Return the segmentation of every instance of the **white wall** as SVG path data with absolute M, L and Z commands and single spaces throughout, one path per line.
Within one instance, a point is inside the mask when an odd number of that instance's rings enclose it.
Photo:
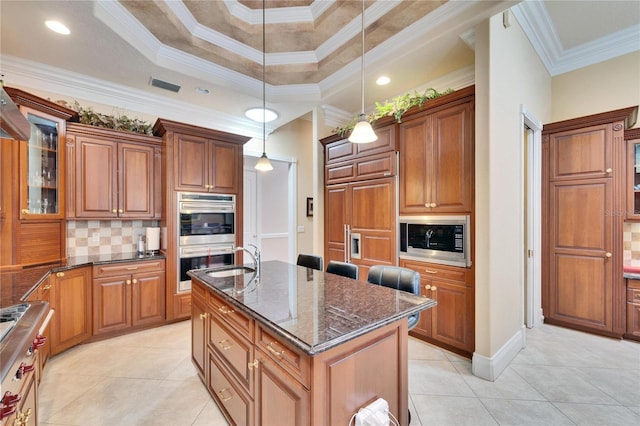
M 474 374 L 494 381 L 522 346 L 523 306 L 523 262 L 524 258 L 523 217 L 523 199 L 524 195 L 522 130 L 521 125 L 521 104 L 545 123 L 551 118 L 551 78 L 515 19 L 511 19 L 511 27 L 503 28 L 502 13 L 479 25 L 476 31 L 476 132 L 475 136 L 476 220 L 476 284 L 476 347 L 473 359 Z
M 639 105 L 640 101 L 640 50 L 626 55 L 557 76 L 552 79 L 552 113 L 551 122 L 559 121 Z M 634 127 L 640 127 L 640 123 L 636 123 Z

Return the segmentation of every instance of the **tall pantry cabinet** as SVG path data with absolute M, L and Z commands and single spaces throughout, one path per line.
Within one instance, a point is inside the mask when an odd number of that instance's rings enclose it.
M 635 107 L 544 125 L 542 147 L 543 168 L 542 215 L 543 230 L 542 235 L 542 300 L 545 322 L 621 338 L 625 329 L 624 311 L 625 289 L 622 273 L 623 269 L 623 221 L 625 217 L 626 179 L 624 130 L 635 118 L 637 111 Z

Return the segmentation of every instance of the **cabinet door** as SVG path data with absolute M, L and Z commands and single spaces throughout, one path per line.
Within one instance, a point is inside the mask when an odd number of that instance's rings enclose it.
M 205 192 L 209 190 L 208 169 L 210 162 L 208 148 L 209 140 L 201 137 L 180 134 L 176 136 L 174 150 L 175 155 L 174 160 L 175 186 L 175 190 L 182 191 L 190 191 Z
M 64 203 L 65 199 L 64 190 L 64 164 L 65 160 L 64 145 L 65 121 L 22 105 L 21 111 L 32 125 L 31 138 L 21 144 L 20 161 L 21 190 L 20 195 L 20 218 L 24 220 L 33 219 L 62 219 L 64 215 Z
M 601 178 L 612 176 L 612 153 L 611 142 L 613 138 L 612 124 L 606 124 L 586 127 L 581 129 L 555 133 L 549 136 L 550 159 L 549 164 L 550 181 L 572 179 Z
M 437 279 L 433 279 L 430 283 L 429 297 L 437 301 L 437 305 L 431 309 L 432 315 L 431 319 L 432 323 L 431 337 L 439 341 L 457 348 L 470 352 L 474 351 L 474 312 L 473 305 L 474 301 L 472 288 Z
M 22 223 L 19 229 L 19 237 L 17 242 L 11 246 L 17 251 L 17 259 L 18 263 L 24 266 L 48 263 L 58 261 L 65 258 L 65 226 L 63 221 L 43 222 L 27 221 L 29 222 Z
M 95 335 L 123 329 L 127 328 L 131 326 L 131 289 L 132 279 L 129 275 L 93 279 L 93 331 Z
M 430 208 L 431 198 L 431 187 L 427 184 L 432 180 L 433 171 L 431 166 L 432 150 L 430 139 L 431 135 L 428 124 L 428 115 L 419 118 L 400 123 L 399 162 L 399 175 L 400 179 L 399 190 L 399 209 L 401 214 L 408 214 L 423 213 Z
M 154 210 L 154 167 L 155 163 L 154 154 L 154 147 L 132 144 L 118 143 L 118 164 L 120 179 L 118 187 L 118 211 L 119 217 L 128 218 L 149 218 L 153 216 Z
M 543 300 L 544 315 L 547 320 L 555 320 L 600 331 L 612 331 L 612 294 L 613 272 L 611 254 L 613 245 L 612 236 L 612 216 L 605 214 L 612 204 L 612 186 L 611 179 L 590 179 L 580 181 L 552 183 L 550 188 L 549 203 L 549 264 L 548 297 Z
M 135 326 L 165 321 L 165 273 L 151 272 L 149 273 L 132 275 L 131 286 L 132 325 Z
M 207 318 L 206 303 L 199 298 L 192 297 L 192 315 L 191 319 L 192 325 L 191 331 L 192 335 L 192 360 L 198 371 L 201 378 L 204 379 L 205 375 L 205 363 L 207 359 L 206 342 L 207 341 L 206 330 Z
M 472 108 L 470 103 L 458 105 L 433 113 L 430 118 L 432 149 L 432 172 L 430 177 L 431 205 L 431 212 L 471 212 L 473 195 L 473 143 Z
M 76 217 L 103 218 L 116 218 L 118 214 L 118 187 L 117 164 L 118 151 L 116 142 L 79 135 L 76 139 Z
M 228 193 L 238 193 L 238 170 L 242 170 L 242 166 L 238 167 L 238 154 L 239 146 L 234 144 L 215 141 L 210 143 L 211 166 L 209 168 L 209 190 L 213 192 Z
M 62 272 L 59 272 L 51 276 L 50 300 L 51 306 L 55 313 L 51 321 L 51 353 L 54 355 L 82 342 L 91 336 L 91 301 L 90 268 L 78 268 Z
M 325 264 L 331 260 L 346 261 L 345 249 L 345 226 L 347 223 L 347 216 L 349 213 L 347 204 L 349 188 L 348 184 L 343 184 L 339 185 L 331 185 L 326 187 L 325 194 Z
M 262 425 L 310 425 L 310 393 L 304 386 L 294 379 L 278 366 L 268 357 L 263 355 L 260 351 L 256 351 L 258 366 L 256 377 L 255 406 L 256 419 L 255 424 Z
M 640 140 L 637 139 L 628 141 L 627 146 L 627 193 L 626 216 L 629 219 L 640 219 Z
M 395 195 L 396 181 L 394 177 L 360 182 L 350 184 L 350 205 L 351 216 L 349 221 L 352 234 L 360 234 L 359 247 L 360 258 L 355 258 L 352 254 L 352 262 L 364 266 L 370 266 L 379 264 L 390 265 L 396 265 L 397 232 L 396 227 Z

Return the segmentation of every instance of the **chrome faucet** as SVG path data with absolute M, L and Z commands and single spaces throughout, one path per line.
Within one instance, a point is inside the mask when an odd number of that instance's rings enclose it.
M 260 252 L 256 245 L 252 244 L 247 244 L 255 250 L 252 252 L 247 248 L 239 246 L 234 249 L 234 252 L 244 251 L 250 255 L 253 261 L 254 265 L 254 269 L 256 272 L 256 277 L 260 277 L 260 272 L 261 256 Z

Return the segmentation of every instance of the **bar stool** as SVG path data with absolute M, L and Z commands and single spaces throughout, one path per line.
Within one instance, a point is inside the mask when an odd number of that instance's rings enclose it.
M 297 261 L 297 265 L 321 271 L 323 270 L 323 261 L 322 257 L 314 255 L 304 254 L 299 254 Z
M 345 262 L 330 260 L 327 265 L 326 272 L 339 275 L 358 280 L 358 269 L 357 265 Z

